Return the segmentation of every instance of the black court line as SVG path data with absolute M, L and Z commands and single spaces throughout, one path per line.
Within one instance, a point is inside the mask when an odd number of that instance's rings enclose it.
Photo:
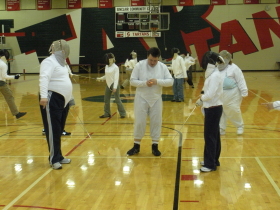
M 182 144 L 182 133 L 179 131 L 175 129 L 167 127 L 161 126 L 164 128 L 170 129 L 176 131 L 179 135 L 178 151 L 177 162 L 176 175 L 175 182 L 174 195 L 173 206 L 173 210 L 178 210 L 179 208 L 179 198 L 180 182 L 181 162 Z

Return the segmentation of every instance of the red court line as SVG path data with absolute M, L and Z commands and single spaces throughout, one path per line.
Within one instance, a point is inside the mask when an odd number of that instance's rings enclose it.
M 81 146 L 82 143 L 90 137 L 88 136 L 80 142 L 71 150 L 64 156 L 66 156 L 70 155 L 74 150 L 80 146 Z M 88 134 L 91 136 L 93 133 Z
M 115 115 L 116 115 L 116 111 L 113 115 L 112 114 L 110 118 L 106 118 L 108 119 L 104 121 L 106 122 L 104 122 L 100 125 L 103 125 L 108 121 Z
M 56 210 L 65 210 L 67 209 L 62 209 L 54 208 L 46 207 L 32 206 L 18 205 L 13 205 L 13 207 L 20 207 L 35 208 L 43 209 Z

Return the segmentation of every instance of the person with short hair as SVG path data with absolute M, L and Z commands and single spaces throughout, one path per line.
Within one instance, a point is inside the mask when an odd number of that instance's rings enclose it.
M 180 56 L 179 55 L 180 52 L 178 48 L 172 48 L 171 52 L 172 56 L 172 62 L 171 67 L 170 67 L 172 71 L 174 76 L 173 91 L 173 99 L 170 101 L 175 102 L 183 102 L 184 100 L 184 90 L 183 86 L 184 84 L 184 80 L 187 79 L 186 65 L 185 64 L 184 59 Z
M 192 67 L 194 66 L 197 59 L 198 58 L 193 58 L 188 51 L 185 56 L 184 54 L 181 55 L 184 59 L 187 71 L 187 82 L 189 85 L 190 86 L 193 88 L 194 88 L 194 85 L 192 79 Z
M 137 58 L 137 53 L 133 50 L 130 54 L 129 58 L 126 61 L 124 65 L 126 68 L 126 78 L 122 84 L 121 87 L 121 89 L 123 89 L 130 84 L 130 79 L 131 73 L 135 66 L 138 61 Z
M 120 98 L 119 76 L 119 68 L 115 63 L 115 57 L 113 53 L 106 53 L 104 57 L 106 65 L 105 68 L 105 75 L 96 79 L 99 81 L 102 80 L 106 80 L 106 85 L 104 97 L 104 114 L 98 117 L 101 118 L 111 118 L 110 99 L 112 94 L 114 94 L 116 105 L 117 103 L 118 110 L 121 117 L 121 118 L 125 118 L 126 116 L 126 111 Z
M 20 74 L 17 74 L 14 76 L 7 75 L 8 69 L 7 60 L 9 59 L 9 55 L 10 56 L 8 51 L 4 49 L 3 51 L 1 48 L 0 53 L 0 91 L 4 97 L 6 101 L 13 116 L 15 116 L 17 120 L 18 119 L 24 116 L 28 112 L 19 112 L 14 100 L 14 98 L 12 92 L 8 86 L 5 80 L 18 79 L 20 78 Z
M 49 50 L 51 55 L 42 61 L 40 68 L 40 77 L 39 81 L 40 91 L 40 108 L 41 112 L 47 139 L 49 151 L 49 162 L 52 168 L 56 170 L 58 169 L 62 169 L 62 164 L 69 164 L 72 160 L 63 157 L 61 149 L 61 135 L 63 131 L 67 116 L 69 108 L 69 102 L 72 97 L 72 84 L 69 75 L 68 69 L 66 65 L 66 59 L 69 55 L 70 51 L 70 47 L 66 41 L 61 39 L 62 40 L 57 40 L 52 43 Z
M 136 154 L 140 152 L 140 146 L 141 140 L 144 136 L 146 128 L 147 115 L 150 119 L 150 135 L 152 139 L 152 151 L 153 155 L 158 156 L 162 155 L 158 148 L 158 145 L 161 133 L 162 119 L 162 110 L 163 106 L 162 101 L 162 88 L 172 86 L 174 81 L 166 65 L 159 61 L 161 54 L 160 48 L 153 47 L 148 50 L 147 55 L 147 59 L 138 62 L 132 72 L 130 81 L 131 85 L 136 87 L 136 91 L 134 101 L 134 113 L 135 117 L 134 126 L 134 146 L 126 154 L 130 156 Z

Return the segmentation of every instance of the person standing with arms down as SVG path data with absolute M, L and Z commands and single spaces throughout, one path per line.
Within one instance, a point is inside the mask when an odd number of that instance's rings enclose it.
M 232 62 L 232 55 L 228 51 L 224 50 L 220 52 L 220 56 L 222 56 L 225 62 L 224 64 L 219 64 L 218 67 L 222 76 L 223 82 L 223 113 L 220 122 L 220 134 L 225 136 L 225 132 L 227 125 L 227 119 L 237 128 L 237 134 L 239 135 L 243 134 L 244 130 L 244 124 L 240 107 L 243 98 L 248 96 L 248 90 L 244 76 L 240 68 Z
M 19 112 L 17 107 L 14 101 L 14 96 L 13 98 L 12 92 L 8 86 L 6 82 L 6 80 L 17 79 L 19 79 L 20 75 L 21 74 L 16 74 L 15 76 L 11 76 L 7 75 L 8 67 L 7 63 L 7 59 L 9 59 L 9 52 L 6 50 L 2 50 L 1 48 L 0 53 L 0 91 L 4 97 L 6 101 L 13 116 L 16 116 L 17 120 L 27 114 L 25 113 L 27 112 Z
M 72 97 L 72 85 L 71 81 L 69 77 L 69 73 L 65 62 L 70 52 L 70 48 L 68 44 L 65 40 L 57 40 L 52 43 L 50 47 L 50 51 L 52 54 L 47 58 L 42 61 L 40 68 L 40 77 L 39 81 L 40 91 L 40 107 L 45 130 L 48 143 L 49 153 L 49 163 L 53 169 L 62 169 L 62 164 L 69 164 L 71 161 L 71 159 L 64 158 L 61 151 L 61 135 L 63 131 L 66 120 L 69 107 L 69 102 Z
M 152 139 L 152 152 L 155 156 L 159 156 L 162 154 L 158 149 L 158 145 L 161 133 L 162 119 L 162 87 L 168 87 L 173 85 L 173 79 L 166 65 L 159 61 L 159 57 L 161 56 L 161 52 L 159 48 L 153 47 L 148 50 L 147 55 L 147 59 L 141 61 L 137 63 L 132 73 L 130 81 L 131 85 L 136 87 L 136 92 L 134 102 L 134 113 L 135 117 L 134 128 L 134 144 L 133 148 L 128 151 L 127 155 L 131 156 L 140 152 L 140 146 L 141 140 L 144 136 L 146 128 L 147 115 L 150 119 L 150 135 Z
M 104 114 L 98 117 L 101 118 L 107 118 L 111 117 L 110 103 L 110 99 L 112 94 L 113 93 L 115 97 L 115 101 L 117 105 L 119 113 L 122 119 L 126 117 L 126 112 L 120 98 L 119 87 L 119 68 L 115 63 L 115 58 L 114 54 L 110 53 L 106 53 L 108 54 L 105 54 L 105 64 L 106 62 L 105 71 L 105 75 L 102 77 L 97 78 L 98 81 L 102 80 L 106 80 L 106 85 L 104 99 Z
M 186 56 L 182 56 L 184 59 L 187 71 L 187 82 L 189 85 L 189 87 L 190 85 L 193 89 L 194 87 L 192 79 L 192 66 L 195 65 L 195 62 L 197 58 L 193 58 L 187 51 L 187 55 Z
M 179 54 L 180 52 L 178 48 L 172 48 L 171 53 L 173 58 L 172 60 L 171 69 L 173 72 L 174 77 L 173 92 L 173 99 L 170 101 L 175 102 L 180 102 L 184 101 L 184 90 L 183 86 L 184 82 L 184 78 L 187 78 L 186 67 L 184 60 Z
M 195 105 L 202 106 L 204 113 L 204 138 L 205 142 L 204 151 L 204 160 L 200 164 L 204 166 L 200 170 L 204 172 L 216 171 L 216 167 L 220 165 L 219 159 L 221 151 L 221 144 L 220 135 L 219 124 L 223 109 L 222 103 L 223 85 L 223 81 L 219 71 L 216 65 L 217 61 L 219 63 L 224 62 L 220 55 L 211 51 L 207 51 L 204 55 L 202 59 L 202 68 L 206 69 L 205 74 L 205 78 L 203 90 L 203 93 L 197 101 Z
M 126 74 L 127 79 L 122 83 L 121 88 L 122 89 L 123 89 L 127 86 L 129 85 L 130 81 L 131 73 L 135 66 L 138 61 L 137 58 L 137 53 L 133 51 L 132 51 L 129 57 L 129 59 L 127 59 L 124 65 L 125 65 L 126 69 L 126 72 L 127 76 Z

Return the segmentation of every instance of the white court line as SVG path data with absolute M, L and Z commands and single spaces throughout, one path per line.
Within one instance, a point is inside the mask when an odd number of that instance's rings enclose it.
M 261 161 L 260 161 L 258 157 L 255 158 L 261 168 L 269 181 L 274 188 L 280 197 L 280 190 L 276 183 L 275 183 L 273 179 L 270 175 L 266 169 L 263 165 Z
M 49 172 L 53 170 L 54 169 L 49 169 L 34 182 L 26 189 L 11 202 L 6 206 L 2 209 L 4 210 L 8 210 L 11 207 L 20 199 L 31 189 L 40 181 L 49 173 L 51 173 Z

